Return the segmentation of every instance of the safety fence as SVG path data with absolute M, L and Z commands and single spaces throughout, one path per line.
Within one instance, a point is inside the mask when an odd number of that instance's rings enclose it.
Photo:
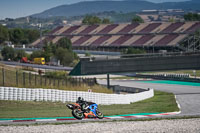
M 79 96 L 80 97 L 81 97 L 88 101 L 90 101 L 94 102 L 98 104 L 103 104 L 107 105 L 112 104 L 128 104 L 150 98 L 154 96 L 154 90 L 152 89 L 139 93 L 129 94 L 115 94 L 95 93 L 91 92 L 73 91 L 68 91 L 52 89 L 38 89 L 22 88 L 4 87 L 0 87 L 0 100 L 10 100 L 29 101 L 46 101 L 57 102 L 59 101 L 64 103 L 67 102 L 75 102 Z
M 71 86 L 81 86 L 85 85 L 92 86 L 96 84 L 96 78 L 88 78 L 72 77 L 68 76 L 60 78 L 51 77 L 47 77 L 49 76 L 34 73 L 17 70 L 10 70 L 5 68 L 1 68 L 0 66 L 0 86 L 9 87 L 22 87 L 27 88 L 25 87 L 40 88 L 61 88 Z
M 191 78 L 189 74 L 154 74 L 150 75 L 140 74 L 136 74 L 135 77 L 142 78 L 149 78 L 161 80 L 167 80 L 180 81 L 191 82 L 195 82 L 200 83 L 200 79 L 198 78 Z

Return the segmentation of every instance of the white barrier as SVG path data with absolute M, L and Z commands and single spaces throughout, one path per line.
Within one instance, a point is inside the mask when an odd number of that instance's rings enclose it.
M 154 96 L 154 90 L 152 89 L 149 90 L 144 92 L 131 94 L 113 94 L 95 93 L 91 92 L 71 91 L 67 91 L 51 89 L 38 89 L 22 88 L 4 87 L 0 87 L 0 100 L 13 100 L 32 101 L 49 101 L 56 102 L 54 101 L 69 102 L 75 102 L 79 96 L 80 97 L 84 98 L 87 101 L 91 101 L 96 103 L 99 104 L 128 104 L 150 98 Z

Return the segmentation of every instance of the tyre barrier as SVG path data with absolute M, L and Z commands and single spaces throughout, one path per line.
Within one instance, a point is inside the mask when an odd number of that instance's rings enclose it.
M 64 103 L 67 102 L 74 102 L 80 97 L 84 98 L 85 100 L 94 102 L 98 104 L 103 104 L 107 105 L 112 104 L 129 104 L 135 102 L 136 102 L 150 98 L 154 96 L 154 90 L 152 89 L 142 92 L 138 93 L 128 94 L 114 94 L 96 93 L 92 92 L 72 91 L 68 91 L 52 89 L 44 89 L 38 88 L 36 89 L 24 88 L 4 87 L 0 87 L 0 100 L 10 100 L 29 101 L 46 101 L 57 102 L 59 101 Z

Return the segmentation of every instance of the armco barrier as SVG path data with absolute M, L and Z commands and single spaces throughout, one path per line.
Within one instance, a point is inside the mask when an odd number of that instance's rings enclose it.
M 4 87 L 0 87 L 0 100 L 11 100 L 30 101 L 50 101 L 54 102 L 58 101 L 65 102 L 75 102 L 79 96 L 80 97 L 81 97 L 88 101 L 90 101 L 94 102 L 98 104 L 128 104 L 150 98 L 154 96 L 154 90 L 152 89 L 143 92 L 130 94 L 115 94 L 95 93 L 91 92 L 73 91 L 67 91 L 51 89 L 38 89 L 22 88 Z
M 167 74 L 169 75 L 165 74 L 150 75 L 138 74 L 136 75 L 135 76 L 135 77 L 142 78 L 150 78 L 158 80 L 168 80 L 177 81 L 192 82 L 200 83 L 200 79 L 198 78 L 191 78 L 190 75 L 186 74 L 185 73 L 185 77 L 182 73 L 182 75 L 180 74 Z

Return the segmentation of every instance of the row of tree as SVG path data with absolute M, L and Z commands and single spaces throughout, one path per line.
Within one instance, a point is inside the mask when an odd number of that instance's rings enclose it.
M 108 18 L 100 19 L 99 17 L 95 16 L 87 16 L 83 19 L 82 23 L 85 24 L 91 25 L 98 24 L 108 24 L 112 23 Z M 186 21 L 200 21 L 200 14 L 196 13 L 188 13 L 184 15 L 185 22 Z M 134 23 L 136 22 L 139 23 L 144 23 L 144 20 L 139 16 L 135 15 L 132 17 L 132 21 L 130 22 Z M 170 22 L 174 22 L 174 19 L 170 19 Z
M 14 48 L 7 46 L 5 46 L 1 51 L 1 55 L 2 55 L 4 60 L 9 61 L 7 60 L 11 61 L 10 60 L 14 61 L 18 61 L 23 57 L 28 57 L 28 53 L 27 55 L 24 50 L 15 50 Z
M 49 62 L 51 58 L 55 58 L 58 60 L 60 60 L 61 65 L 68 66 L 73 66 L 77 63 L 78 59 L 78 58 L 77 54 L 72 51 L 72 47 L 71 42 L 68 38 L 61 38 L 58 42 L 57 44 L 53 44 L 52 42 L 48 43 L 49 42 L 45 42 L 45 44 L 43 48 L 43 50 L 34 51 L 31 55 L 26 54 L 24 50 L 16 50 L 11 47 L 7 46 L 4 47 L 1 52 L 2 55 L 4 60 L 20 61 L 23 58 L 21 57 L 26 57 L 30 60 L 32 60 L 35 58 L 40 57 L 44 57 L 46 62 Z
M 187 21 L 200 21 L 200 15 L 196 13 L 189 13 L 184 15 L 184 19 Z
M 110 24 L 113 23 L 109 20 L 111 19 L 105 18 L 102 19 L 96 16 L 92 16 L 88 15 L 82 20 L 82 24 L 92 25 L 97 24 Z M 139 16 L 133 16 L 132 23 L 136 23 L 134 22 L 140 23 L 144 23 L 144 20 Z
M 36 40 L 40 36 L 40 32 L 38 30 L 34 29 L 23 29 L 19 28 L 9 29 L 7 27 L 0 25 L 0 44 L 4 43 L 6 41 L 10 41 L 14 44 L 27 44 L 31 43 Z
M 94 16 L 87 15 L 87 17 L 86 15 L 82 21 L 82 24 L 92 25 L 97 24 L 109 24 L 112 22 L 110 20 L 106 18 L 102 19 L 98 18 L 100 17 Z
M 49 62 L 52 57 L 57 58 L 55 59 L 60 60 L 61 65 L 68 66 L 73 66 L 77 63 L 78 59 L 78 58 L 77 54 L 73 52 L 72 47 L 72 45 L 71 40 L 65 37 L 63 38 L 62 38 L 55 44 L 51 42 L 45 42 L 45 46 L 44 44 L 43 50 L 38 51 L 34 51 L 31 56 L 30 58 L 32 59 L 38 57 L 44 57 L 47 63 L 48 62 Z
M 127 48 L 129 49 L 124 49 L 122 52 L 125 54 L 145 54 L 146 53 L 145 49 L 141 48 L 142 49 L 136 48 Z

